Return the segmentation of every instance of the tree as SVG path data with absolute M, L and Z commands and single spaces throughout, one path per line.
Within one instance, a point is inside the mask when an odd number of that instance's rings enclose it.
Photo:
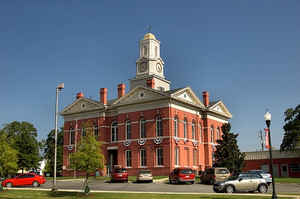
M 10 146 L 7 142 L 6 138 L 7 138 L 4 134 L 0 134 L 0 173 L 0 177 L 6 177 L 11 174 L 15 174 L 18 168 L 17 161 L 17 151 Z
M 49 172 L 52 176 L 54 172 L 54 161 L 55 141 L 55 130 L 52 130 L 48 135 L 48 136 L 44 144 L 44 157 L 46 160 L 45 172 Z M 57 133 L 57 172 L 60 173 L 62 172 L 63 160 L 63 128 L 60 128 L 58 132 Z
M 215 160 L 215 165 L 213 166 L 221 167 L 225 167 L 229 169 L 231 173 L 235 174 L 240 173 L 244 165 L 244 161 L 245 155 L 244 153 L 240 152 L 239 148 L 237 144 L 237 140 L 238 134 L 231 133 L 230 131 L 231 127 L 230 123 L 222 125 L 222 130 L 223 134 L 221 140 L 217 140 L 218 145 L 216 146 L 216 150 L 214 154 Z
M 280 145 L 280 150 L 283 151 L 293 151 L 298 146 L 300 146 L 300 105 L 298 105 L 295 109 L 291 108 L 287 109 L 284 113 L 285 117 L 285 124 L 283 127 L 284 131 L 285 131 L 281 146 Z
M 71 155 L 70 159 L 71 163 L 71 167 L 76 170 L 86 171 L 84 172 L 86 173 L 84 187 L 86 193 L 90 192 L 89 191 L 88 182 L 88 178 L 90 174 L 90 173 L 94 173 L 97 169 L 102 168 L 103 168 L 104 164 L 104 156 L 102 153 L 101 148 L 101 144 L 95 139 L 91 125 L 85 125 L 83 126 L 87 126 L 86 131 L 86 136 L 82 136 L 78 145 L 77 150 L 77 151 L 72 154 Z
M 41 157 L 39 153 L 39 143 L 37 140 L 37 131 L 33 124 L 26 122 L 21 122 L 15 121 L 8 124 L 6 124 L 2 130 L 6 137 L 7 142 L 16 150 L 18 151 L 17 156 L 18 160 L 17 165 L 18 163 L 18 168 L 24 170 L 24 169 L 29 170 L 34 168 L 35 169 L 39 167 L 39 162 L 41 159 Z

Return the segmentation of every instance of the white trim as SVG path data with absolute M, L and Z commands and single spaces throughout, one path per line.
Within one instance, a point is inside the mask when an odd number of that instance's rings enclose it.
M 118 146 L 109 146 L 108 145 L 107 150 L 113 150 L 118 149 Z
M 227 123 L 228 123 L 228 121 L 215 117 L 216 116 L 207 115 L 207 118 L 213 120 L 220 122 Z
M 125 167 L 128 168 L 132 168 L 132 155 L 131 150 L 125 150 Z M 130 154 L 131 158 L 130 156 L 131 159 L 130 160 L 131 166 L 127 166 L 127 152 L 130 151 Z
M 190 113 L 194 114 L 200 117 L 198 118 L 201 118 L 201 113 L 200 115 L 199 111 L 194 110 L 183 107 L 175 104 L 170 104 L 169 107 L 174 108 L 178 110 L 184 111 Z

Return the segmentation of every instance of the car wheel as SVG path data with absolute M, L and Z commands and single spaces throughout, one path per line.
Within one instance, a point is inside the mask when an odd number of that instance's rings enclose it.
M 172 184 L 172 180 L 170 178 L 169 180 L 169 184 Z
M 194 181 L 191 181 L 191 184 L 194 184 Z
M 267 185 L 261 184 L 260 186 L 259 184 L 258 191 L 261 193 L 265 193 L 269 190 L 268 189 Z
M 32 185 L 34 186 L 32 187 L 38 187 L 39 185 L 40 184 L 36 181 L 34 181 Z
M 6 185 L 6 187 L 10 188 L 13 187 L 12 183 L 8 182 Z
M 232 185 L 228 185 L 225 190 L 227 194 L 228 193 L 233 193 L 234 191 L 234 187 Z
M 214 184 L 214 180 L 212 179 L 209 181 L 210 182 L 208 183 L 213 185 Z

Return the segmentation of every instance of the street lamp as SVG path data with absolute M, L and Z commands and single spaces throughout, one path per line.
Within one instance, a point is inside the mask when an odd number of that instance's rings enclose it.
M 52 191 L 56 191 L 57 190 L 56 175 L 57 159 L 57 137 L 58 121 L 58 95 L 60 91 L 64 88 L 64 83 L 60 83 L 56 88 L 56 98 L 55 115 L 55 144 L 54 161 L 54 175 L 53 186 Z
M 275 184 L 273 172 L 273 168 L 272 153 L 271 136 L 270 128 L 271 120 L 271 114 L 268 112 L 266 112 L 265 116 L 264 114 L 264 119 L 265 119 L 268 130 L 269 135 L 268 136 L 269 148 L 270 162 L 270 166 L 272 178 L 272 191 L 273 189 L 272 195 L 272 199 L 277 199 L 277 197 L 275 189 Z

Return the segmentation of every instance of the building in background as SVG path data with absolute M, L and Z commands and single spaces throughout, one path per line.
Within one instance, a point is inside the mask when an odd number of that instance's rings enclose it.
M 152 33 L 147 33 L 139 43 L 139 57 L 136 62 L 136 76 L 130 80 L 130 87 L 129 92 L 125 94 L 125 84 L 118 84 L 118 98 L 109 100 L 107 96 L 107 88 L 101 88 L 99 94 L 101 99 L 97 101 L 84 97 L 83 93 L 78 93 L 75 101 L 64 109 L 61 114 L 64 118 L 64 140 L 63 163 L 63 176 L 73 175 L 74 171 L 70 167 L 70 154 L 74 152 L 81 136 L 85 136 L 86 130 L 83 125 L 88 121 L 92 124 L 93 131 L 98 141 L 103 143 L 102 147 L 106 160 L 106 168 L 109 172 L 114 165 L 119 165 L 128 169 L 129 175 L 136 175 L 139 170 L 145 168 L 152 170 L 153 175 L 167 175 L 176 167 L 189 167 L 195 170 L 202 170 L 206 167 L 211 167 L 213 162 L 213 152 L 216 140 L 222 138 L 221 126 L 229 120 L 232 116 L 222 101 L 210 102 L 209 93 L 204 91 L 202 95 L 203 101 L 199 99 L 190 87 L 170 89 L 171 82 L 164 77 L 164 63 L 160 55 L 160 43 Z M 79 171 L 76 175 L 83 175 Z
M 278 150 L 274 150 L 272 151 L 273 161 L 273 166 L 274 176 L 277 177 L 300 177 L 300 150 L 297 150 L 293 152 L 281 152 Z M 245 163 L 244 171 L 252 170 L 256 170 L 259 169 L 268 172 L 270 171 L 269 164 L 269 151 L 257 151 L 255 152 L 246 152 Z

